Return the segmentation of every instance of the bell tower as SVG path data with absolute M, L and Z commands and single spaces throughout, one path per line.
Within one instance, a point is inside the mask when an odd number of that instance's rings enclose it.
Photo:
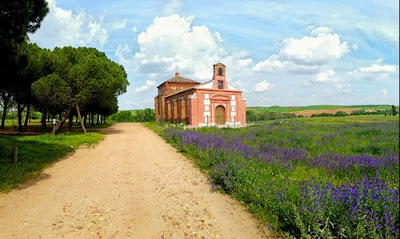
M 218 63 L 213 65 L 213 89 L 217 89 L 222 90 L 227 89 L 226 76 L 226 66 L 222 63 Z

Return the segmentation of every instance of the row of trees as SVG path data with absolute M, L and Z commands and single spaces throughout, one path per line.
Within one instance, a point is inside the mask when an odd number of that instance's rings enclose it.
M 72 123 L 72 116 L 77 116 L 84 131 L 85 129 L 81 115 L 96 114 L 106 116 L 117 112 L 118 108 L 117 97 L 126 91 L 128 84 L 127 75 L 123 67 L 107 58 L 105 54 L 93 48 L 80 47 L 76 48 L 70 47 L 56 48 L 52 51 L 40 48 L 35 44 L 28 43 L 27 33 L 35 31 L 48 11 L 46 0 L 16 0 L 14 1 L 1 1 L 0 6 L 0 62 L 1 67 L 0 74 L 2 81 L 0 85 L 0 100 L 3 110 L 1 128 L 3 129 L 7 111 L 13 104 L 17 110 L 18 120 L 18 128 L 21 132 L 24 128 L 22 121 L 22 112 L 26 111 L 24 126 L 26 127 L 32 106 L 43 114 L 43 124 L 48 114 L 62 116 L 53 130 L 53 134 L 57 133 L 68 117 Z
M 285 113 L 268 111 L 260 112 L 256 112 L 252 110 L 247 110 L 246 113 L 246 117 L 247 121 L 264 121 L 268 120 L 285 119 L 301 117 L 304 117 L 300 115 L 298 116 L 292 113 Z
M 7 111 L 15 101 L 20 112 L 26 102 L 26 98 L 31 95 L 30 90 L 27 95 L 26 88 L 36 76 L 30 76 L 30 72 L 33 68 L 28 68 L 29 52 L 26 42 L 28 33 L 34 33 L 40 26 L 40 24 L 49 11 L 46 0 L 15 0 L 11 1 L 0 1 L 0 74 L 1 80 L 0 89 L 1 105 L 3 109 L 2 121 L 1 128 L 4 128 L 4 121 Z M 19 120 L 21 127 L 21 116 Z
M 36 110 L 42 112 L 42 123 L 45 124 L 45 120 L 48 114 L 55 115 L 63 115 L 53 130 L 53 135 L 57 132 L 68 118 L 72 121 L 72 116 L 77 116 L 84 131 L 85 129 L 81 115 L 96 114 L 106 116 L 117 112 L 118 108 L 117 96 L 125 92 L 128 84 L 127 75 L 123 67 L 108 59 L 105 54 L 93 48 L 80 47 L 80 48 L 67 47 L 61 48 L 56 48 L 52 51 L 46 49 L 42 49 L 35 44 L 26 43 L 21 45 L 19 59 L 27 62 L 26 66 L 18 70 L 18 75 L 9 83 L 7 88 L 3 87 L 0 95 L 3 107 L 2 126 L 4 128 L 4 121 L 7 110 L 12 102 L 15 102 L 18 118 L 18 128 L 22 131 L 24 127 L 22 125 L 22 113 L 26 108 L 26 112 L 25 126 L 26 126 L 31 107 L 34 106 Z
M 151 109 L 147 108 L 143 110 L 127 111 L 120 111 L 110 116 L 110 119 L 115 122 L 150 122 L 155 121 L 155 114 L 154 109 Z

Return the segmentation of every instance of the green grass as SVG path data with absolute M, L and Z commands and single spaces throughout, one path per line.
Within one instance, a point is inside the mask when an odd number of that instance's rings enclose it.
M 247 110 L 251 110 L 256 112 L 257 113 L 261 113 L 265 111 L 279 112 L 283 113 L 288 112 L 294 112 L 306 110 L 326 110 L 333 109 L 354 108 L 358 108 L 364 110 L 391 110 L 391 105 L 352 105 L 348 106 L 332 105 L 315 105 L 311 106 L 289 107 L 274 106 L 268 107 L 247 107 Z M 396 106 L 397 110 L 399 109 L 398 105 L 397 107 Z
M 75 133 L 59 134 L 55 136 L 47 134 L 36 136 L 6 135 L 0 135 L 0 192 L 7 192 L 15 188 L 20 184 L 38 175 L 41 171 L 43 169 L 64 156 L 68 153 L 74 151 L 84 144 L 91 145 L 98 143 L 103 138 L 102 134 L 94 132 L 84 134 L 73 134 Z M 12 157 L 12 152 L 13 146 L 17 146 L 18 150 L 18 162 L 13 164 Z
M 52 129 L 52 125 L 51 122 L 46 122 L 46 124 L 47 128 L 45 130 L 42 126 L 40 119 L 33 119 L 28 123 L 27 132 L 30 132 L 34 134 L 38 134 L 51 133 Z M 19 133 L 17 128 L 18 122 L 15 118 L 14 122 L 12 119 L 8 119 L 6 120 L 5 121 L 5 128 L 6 132 L 0 130 L 0 134 L 3 133 L 8 134 L 12 133 L 13 134 L 17 134 Z M 59 132 L 61 133 L 82 132 L 81 126 L 79 122 L 73 121 L 73 126 L 71 130 L 72 131 L 68 131 L 68 120 L 66 120 Z M 95 121 L 95 126 L 91 126 L 91 122 L 90 124 L 88 120 L 85 128 L 86 128 L 87 132 L 97 132 L 98 130 L 99 129 L 108 127 L 110 125 L 108 121 L 107 124 L 101 124 L 97 125 Z

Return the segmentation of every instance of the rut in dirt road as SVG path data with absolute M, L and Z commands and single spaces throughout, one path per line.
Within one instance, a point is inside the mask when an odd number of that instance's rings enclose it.
M 0 194 L 0 238 L 136 238 L 140 239 L 147 238 L 267 238 L 271 236 L 265 228 L 247 212 L 243 206 L 228 196 L 212 191 L 206 177 L 188 160 L 153 132 L 139 124 L 117 124 L 105 129 L 106 138 L 93 148 L 82 148 L 42 172 L 41 176 L 7 194 Z

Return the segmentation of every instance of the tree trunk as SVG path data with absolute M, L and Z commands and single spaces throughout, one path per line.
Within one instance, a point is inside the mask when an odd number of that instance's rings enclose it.
M 50 114 L 48 114 L 47 117 L 47 122 L 50 122 Z
M 4 100 L 4 103 L 2 116 L 1 129 L 4 129 L 5 127 L 5 121 L 8 108 L 7 106 L 8 104 L 9 103 Z
M 99 122 L 100 116 L 101 115 L 97 114 L 97 125 L 99 125 Z
M 84 125 L 86 128 L 87 119 L 87 115 L 85 115 L 84 118 Z M 89 119 L 90 121 L 90 116 Z
M 74 104 L 76 105 L 76 109 L 79 121 L 81 125 L 82 130 L 83 128 L 84 133 L 86 133 L 86 130 L 81 117 L 80 110 L 78 103 Z
M 0 128 L 3 129 L 4 129 L 5 125 L 5 120 L 7 115 L 7 111 L 11 105 L 12 101 L 11 96 L 10 94 L 3 90 L 0 93 L 1 93 L 1 97 L 3 102 L 3 110 L 1 126 Z
M 42 125 L 42 126 L 45 130 L 47 128 L 46 123 L 47 111 L 46 111 L 44 112 L 43 112 L 41 121 Z
M 71 131 L 73 124 L 73 116 L 71 113 L 69 116 L 68 124 L 69 123 L 68 127 L 68 131 Z
M 91 126 L 94 126 L 94 113 L 91 113 Z
M 104 114 L 103 118 L 104 116 L 104 124 L 106 124 L 106 116 Z
M 60 111 L 59 115 L 59 119 L 60 121 L 62 117 L 62 113 Z
M 18 121 L 18 128 L 19 132 L 22 132 L 23 131 L 22 122 L 22 114 L 23 110 L 25 107 L 26 106 L 19 104 L 21 103 L 17 103 L 17 107 Z
M 69 119 L 69 117 L 71 113 L 71 108 L 69 108 L 65 113 L 62 118 L 62 119 L 58 121 L 56 125 L 54 126 L 52 131 L 52 135 L 55 135 L 60 129 L 65 122 L 68 117 Z
M 28 103 L 27 108 L 27 113 L 25 119 L 24 128 L 27 129 L 28 120 L 30 115 L 30 111 L 31 105 L 32 104 Z

